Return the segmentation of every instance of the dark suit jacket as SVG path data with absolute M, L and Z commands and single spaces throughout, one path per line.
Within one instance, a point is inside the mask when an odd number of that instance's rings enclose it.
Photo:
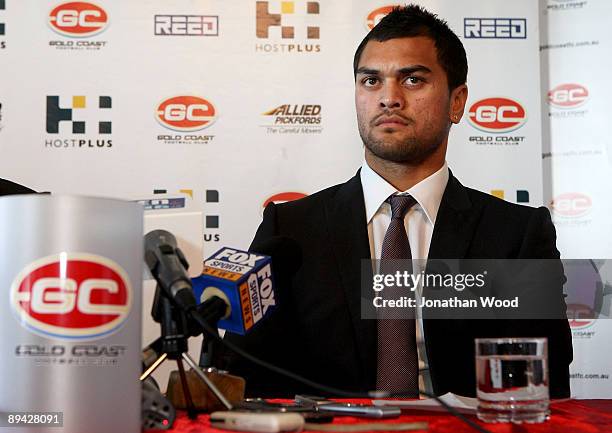
M 269 204 L 253 243 L 274 235 L 281 235 L 295 239 L 303 249 L 303 263 L 287 287 L 280 287 L 277 293 L 279 307 L 271 318 L 259 324 L 247 336 L 227 335 L 228 339 L 257 356 L 321 383 L 352 391 L 367 391 L 375 388 L 376 372 L 376 321 L 361 319 L 360 259 L 370 257 L 366 215 L 360 178 L 358 174 L 346 183 L 328 188 L 303 199 L 279 205 Z M 441 202 L 430 246 L 429 258 L 513 258 L 559 258 L 554 227 L 547 209 L 515 205 L 464 186 L 451 174 Z M 439 395 L 449 392 L 471 396 L 475 395 L 474 337 L 547 337 L 549 341 L 549 367 L 551 397 L 569 397 L 569 367 L 572 357 L 571 336 L 567 320 L 424 320 L 424 336 L 434 392 Z M 222 352 L 219 363 L 231 372 L 244 376 L 247 380 L 247 393 L 251 395 L 290 395 L 298 392 L 321 393 L 246 363 L 229 352 Z M 559 281 L 558 304 L 565 308 Z
M 31 189 L 13 182 L 0 178 L 0 196 L 4 195 L 19 194 L 24 194 L 35 193 L 35 191 Z

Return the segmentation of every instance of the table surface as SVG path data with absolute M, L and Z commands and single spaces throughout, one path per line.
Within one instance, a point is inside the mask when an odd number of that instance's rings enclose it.
M 559 433 L 589 433 L 612 432 L 612 400 L 568 400 L 551 404 L 551 419 L 543 424 L 528 424 L 516 425 L 507 423 L 497 424 L 486 424 L 478 422 L 485 428 L 494 433 L 546 433 L 550 432 Z M 395 419 L 379 421 L 381 423 L 427 422 L 429 425 L 428 432 L 437 433 L 472 433 L 476 431 L 458 419 L 446 413 L 422 412 L 411 412 Z M 193 421 L 189 420 L 184 412 L 180 412 L 170 432 L 191 433 L 220 433 L 228 431 L 211 428 L 208 415 L 199 415 L 198 419 Z M 371 422 L 373 421 L 348 417 L 336 417 L 333 424 L 347 424 Z M 159 430 L 148 430 L 144 433 L 159 432 Z M 369 402 L 365 401 L 350 400 L 352 402 Z M 475 416 L 469 416 L 475 420 Z

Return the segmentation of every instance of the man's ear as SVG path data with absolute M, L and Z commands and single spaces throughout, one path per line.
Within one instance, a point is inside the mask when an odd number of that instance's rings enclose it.
M 455 124 L 459 123 L 463 115 L 468 95 L 468 89 L 466 84 L 462 84 L 451 91 L 450 98 L 450 105 L 449 110 L 450 122 Z

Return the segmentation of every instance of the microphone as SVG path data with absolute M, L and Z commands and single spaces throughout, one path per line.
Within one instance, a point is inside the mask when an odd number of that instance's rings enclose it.
M 274 236 L 252 246 L 248 252 L 225 247 L 218 251 L 205 261 L 202 275 L 192 280 L 195 295 L 199 302 L 198 310 L 202 317 L 204 310 L 212 312 L 211 303 L 216 301 L 220 305 L 219 299 L 224 301 L 225 309 L 218 321 L 217 327 L 233 333 L 244 335 L 257 323 L 271 314 L 277 306 L 277 299 L 274 288 L 285 286 L 298 269 L 302 262 L 301 250 L 296 241 L 286 237 Z
M 164 230 L 155 230 L 146 234 L 145 239 L 145 261 L 152 275 L 165 295 L 183 310 L 188 311 L 196 306 L 195 300 L 192 289 L 191 280 L 187 272 L 189 265 L 181 250 L 177 246 L 177 242 L 175 237 L 171 233 Z

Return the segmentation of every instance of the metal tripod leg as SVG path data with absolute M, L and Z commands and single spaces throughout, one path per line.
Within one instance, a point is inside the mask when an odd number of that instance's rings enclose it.
M 213 393 L 225 407 L 228 410 L 232 410 L 233 407 L 231 403 L 227 400 L 223 394 L 209 378 L 204 374 L 200 368 L 195 362 L 189 355 L 188 353 L 183 352 L 182 355 L 183 358 L 196 373 L 200 379 L 204 382 Z

